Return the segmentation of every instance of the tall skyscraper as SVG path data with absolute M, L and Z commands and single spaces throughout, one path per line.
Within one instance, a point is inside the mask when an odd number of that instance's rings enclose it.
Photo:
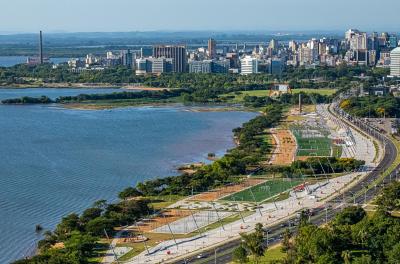
M 390 56 L 391 61 L 390 66 L 390 75 L 396 77 L 400 77 L 400 47 L 398 47 L 391 51 Z
M 398 41 L 397 36 L 393 35 L 392 34 L 389 38 L 388 42 L 389 48 L 396 48 L 398 45 Z
M 129 68 L 134 68 L 134 62 L 136 58 L 136 53 L 132 53 L 129 49 L 127 50 L 122 50 L 120 56 L 122 61 L 122 65 L 123 65 Z
M 43 64 L 44 61 L 43 56 L 43 44 L 42 31 L 40 31 L 39 36 L 39 64 Z
M 186 54 L 186 50 L 185 46 L 166 46 L 161 45 L 157 46 L 153 46 L 153 57 L 158 58 L 162 58 L 173 59 L 174 61 L 173 68 L 173 72 L 186 72 L 187 59 Z
M 216 44 L 217 44 L 215 40 L 211 38 L 208 41 L 208 56 L 212 59 L 214 59 L 216 56 Z
M 276 50 L 278 47 L 278 41 L 274 39 L 270 39 L 272 40 L 269 42 L 269 48 L 272 48 L 270 49 Z

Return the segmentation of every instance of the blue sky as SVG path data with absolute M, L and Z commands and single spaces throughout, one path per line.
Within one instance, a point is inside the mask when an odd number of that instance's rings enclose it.
M 332 1 L 320 0 L 0 0 L 0 32 L 35 32 L 40 29 L 49 32 L 120 31 L 176 30 L 216 30 L 276 31 L 283 30 L 295 31 L 310 30 L 343 30 L 351 27 L 367 30 L 377 30 L 400 31 L 400 0 L 336 0 Z

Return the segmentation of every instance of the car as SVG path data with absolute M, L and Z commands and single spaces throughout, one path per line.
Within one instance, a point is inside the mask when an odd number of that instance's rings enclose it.
M 198 254 L 196 258 L 199 259 L 204 258 L 204 255 L 203 254 L 199 254 L 199 256 Z

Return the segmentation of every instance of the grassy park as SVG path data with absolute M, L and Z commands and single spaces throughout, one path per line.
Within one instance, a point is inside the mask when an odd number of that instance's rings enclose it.
M 233 102 L 243 102 L 245 96 L 251 96 L 264 97 L 269 96 L 270 91 L 268 90 L 252 90 L 248 91 L 243 91 L 230 93 L 221 95 L 221 97 L 231 96 L 235 96 L 230 100 Z M 297 94 L 301 92 L 308 94 L 313 93 L 322 95 L 326 95 L 328 96 L 333 94 L 337 91 L 335 89 L 331 89 L 327 88 L 319 89 L 302 88 L 300 89 L 292 89 L 292 94 Z

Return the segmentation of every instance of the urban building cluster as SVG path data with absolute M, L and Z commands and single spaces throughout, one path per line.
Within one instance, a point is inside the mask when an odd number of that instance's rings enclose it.
M 247 44 L 235 45 L 220 43 L 213 39 L 208 39 L 208 45 L 203 47 L 189 48 L 184 45 L 158 45 L 151 47 L 144 47 L 139 50 L 130 50 L 122 51 L 117 54 L 112 52 L 107 52 L 106 57 L 95 56 L 89 53 L 85 59 L 76 59 L 68 61 L 71 71 L 98 70 L 119 65 L 124 65 L 135 70 L 137 75 L 158 74 L 171 72 L 210 73 L 237 73 L 242 75 L 261 73 L 267 73 L 280 76 L 287 66 L 297 67 L 302 66 L 306 67 L 327 66 L 334 67 L 341 64 L 352 65 L 360 65 L 382 67 L 391 67 L 391 76 L 400 76 L 400 51 L 398 38 L 395 34 L 383 33 L 375 33 L 368 34 L 355 29 L 351 29 L 346 32 L 343 39 L 331 38 L 313 39 L 306 41 L 296 41 L 280 42 L 274 39 L 266 44 Z

